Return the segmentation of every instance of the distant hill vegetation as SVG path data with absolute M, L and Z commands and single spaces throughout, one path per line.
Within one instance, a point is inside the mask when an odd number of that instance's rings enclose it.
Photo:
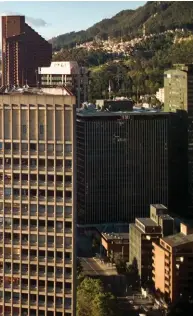
M 97 36 L 104 40 L 110 36 L 114 38 L 118 38 L 123 37 L 125 40 L 130 39 L 136 36 L 142 35 L 143 26 L 145 23 L 146 34 L 159 33 L 168 30 L 173 30 L 177 28 L 181 28 L 191 30 L 193 30 L 193 1 L 188 1 L 148 1 L 145 5 L 134 10 L 125 10 L 120 12 L 110 19 L 105 19 L 84 31 L 74 32 L 67 33 L 51 39 L 50 42 L 52 43 L 54 51 L 63 48 L 71 48 L 78 44 L 93 40 L 93 38 Z

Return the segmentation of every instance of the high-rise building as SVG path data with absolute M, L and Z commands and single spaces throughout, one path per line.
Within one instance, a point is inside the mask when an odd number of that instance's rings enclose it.
M 174 222 L 173 218 L 168 215 L 168 209 L 163 205 L 157 204 L 155 205 L 150 205 L 150 218 L 136 218 L 135 223 L 129 224 L 129 256 L 130 264 L 133 264 L 133 262 L 136 262 L 142 286 L 144 287 L 152 282 L 152 248 L 153 250 L 152 241 L 158 241 L 161 236 L 166 236 L 174 233 Z
M 52 46 L 28 25 L 25 21 L 25 16 L 3 16 L 2 19 L 2 86 L 11 86 L 15 85 L 22 86 L 26 84 L 30 86 L 36 86 L 38 83 L 38 67 L 43 66 L 49 66 L 51 62 L 52 56 Z
M 38 70 L 40 84 L 42 88 L 46 88 L 47 90 L 51 90 L 52 88 L 59 87 L 61 88 L 61 95 L 62 93 L 62 88 L 64 87 L 70 90 L 76 97 L 77 105 L 79 108 L 81 103 L 88 101 L 88 86 L 89 80 L 88 82 L 89 74 L 88 70 L 84 67 L 80 67 L 76 61 L 63 61 L 61 62 L 52 62 L 49 67 L 39 67 Z
M 173 235 L 161 238 L 157 243 L 153 242 L 153 280 L 155 285 L 155 289 L 158 290 L 159 289 L 165 296 L 168 299 L 173 303 L 179 300 L 179 298 L 183 298 L 187 299 L 191 296 L 192 299 L 193 287 L 193 281 L 192 277 L 193 273 L 193 230 L 188 228 L 185 224 L 181 224 L 181 232 Z
M 107 111 L 98 111 L 95 109 L 90 108 L 78 110 L 77 115 L 77 200 L 78 223 L 84 225 L 117 222 L 130 222 L 134 221 L 136 217 L 144 217 L 148 216 L 149 204 L 164 203 L 170 210 L 181 211 L 182 203 L 184 203 L 187 189 L 186 186 L 187 175 L 182 168 L 186 163 L 184 152 L 186 145 L 183 128 L 179 123 L 181 119 L 180 115 L 173 113 L 169 114 L 161 112 L 153 112 L 149 111 L 137 112 L 133 111 L 129 112 L 119 111 L 115 112 Z
M 75 98 L 71 96 L 38 95 L 28 91 L 28 93 L 12 93 L 0 96 L 0 214 L 0 315 L 40 315 L 75 316 L 75 309 L 76 278 L 75 271 L 75 234 L 76 216 L 75 207 L 76 192 L 75 135 Z
M 164 85 L 165 95 L 164 112 L 172 112 L 183 111 L 184 113 L 183 118 L 180 124 L 183 124 L 186 128 L 188 133 L 187 136 L 187 151 L 188 161 L 187 165 L 188 175 L 188 183 L 189 181 L 188 189 L 189 195 L 188 202 L 189 210 L 193 211 L 193 64 L 182 64 L 178 65 L 174 65 L 173 69 L 165 71 L 164 76 Z

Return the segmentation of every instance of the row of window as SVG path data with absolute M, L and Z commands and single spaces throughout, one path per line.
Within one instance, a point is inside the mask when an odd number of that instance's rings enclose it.
M 28 145 L 28 143 L 4 143 L 0 143 L 0 147 L 1 151 L 2 149 L 10 151 L 11 149 L 14 151 L 27 151 L 29 150 L 33 152 L 38 150 L 41 152 L 45 152 L 46 149 L 45 144 L 41 144 L 31 143 Z M 64 144 L 65 148 L 64 149 L 65 153 L 72 153 L 72 145 L 70 144 Z M 56 152 L 63 152 L 63 144 L 55 144 L 55 148 Z M 53 152 L 54 150 L 54 144 L 47 144 L 47 151 L 49 152 Z
M 30 240 L 30 243 L 39 243 L 40 245 L 43 244 L 47 243 L 49 247 L 50 243 L 51 245 L 55 243 L 57 245 L 61 247 L 65 244 L 65 245 L 70 246 L 72 245 L 72 237 L 68 237 L 52 236 L 48 235 L 46 240 L 46 236 L 44 235 L 28 234 L 24 233 L 23 232 L 21 236 L 19 233 L 13 233 L 13 234 L 5 232 L 4 235 L 4 240 L 5 244 L 11 243 L 15 244 L 22 243 L 28 243 Z M 1 232 L 0 236 L 0 240 L 3 240 L 3 235 Z
M 70 267 L 64 267 L 50 266 L 48 261 L 48 265 L 47 266 L 34 264 L 33 263 L 27 264 L 22 264 L 16 263 L 11 264 L 10 262 L 5 262 L 7 263 L 4 263 L 4 270 L 5 274 L 11 274 L 9 273 L 17 274 L 21 272 L 21 271 L 25 271 L 29 269 L 29 271 L 32 273 L 30 274 L 35 273 L 37 272 L 42 275 L 43 274 L 47 274 L 48 277 L 59 276 L 65 277 L 66 279 L 72 277 L 72 268 Z M 3 265 L 1 262 L 0 265 L 0 271 L 3 271 Z
M 61 230 L 62 233 L 63 228 L 63 226 L 65 230 L 71 230 L 72 228 L 72 223 L 71 221 L 67 221 L 63 223 L 62 221 L 45 220 L 41 220 L 31 219 L 28 221 L 28 219 L 24 219 L 12 218 L 5 217 L 4 220 L 2 219 L 4 218 L 0 218 L 0 228 L 1 230 L 3 226 L 3 220 L 4 222 L 4 226 L 6 227 L 4 228 L 14 226 L 12 227 L 16 229 L 19 228 L 21 226 L 22 228 L 26 230 L 29 228 L 32 230 L 33 229 L 46 229 L 52 231 L 53 231 L 56 226 L 56 230 Z
M 64 164 L 65 168 L 72 168 L 72 160 L 70 159 L 65 159 L 63 164 L 63 159 L 56 159 L 58 160 L 52 159 L 42 159 L 28 158 L 30 159 L 26 158 L 18 159 L 20 158 L 6 158 L 3 160 L 3 158 L 0 158 L 0 165 L 3 165 L 3 161 L 5 165 L 5 166 L 8 165 L 10 166 L 12 162 L 14 167 L 19 166 L 24 167 L 30 165 L 30 167 L 35 167 L 39 166 L 39 168 L 47 166 L 46 165 L 46 161 L 48 167 L 54 168 L 54 166 L 62 168 Z
M 35 213 L 38 211 L 43 214 L 43 213 L 47 212 L 48 213 L 54 213 L 59 214 L 68 213 L 72 213 L 72 207 L 70 206 L 64 206 L 66 207 L 61 206 L 57 206 L 47 205 L 48 206 L 34 204 L 30 204 L 28 208 L 28 205 L 26 204 L 21 204 L 14 203 L 12 207 L 11 203 L 5 203 L 3 207 L 3 203 L 0 203 L 0 211 L 3 210 L 4 210 L 5 213 L 12 210 L 14 214 L 20 211 L 20 209 L 21 207 L 21 210 L 25 210 L 26 212 L 30 210 L 31 213 Z
M 21 309 L 21 314 L 19 308 L 15 307 L 13 307 L 13 315 L 18 316 L 53 316 L 71 316 L 73 315 L 69 312 L 60 312 L 48 311 L 44 311 L 40 310 L 36 311 L 36 309 L 30 308 L 30 310 L 28 314 L 28 309 L 24 308 Z M 11 312 L 11 307 L 5 306 L 4 309 L 4 311 L 0 305 L 0 314 L 1 316 L 6 315 L 12 315 Z
M 39 181 L 39 184 L 44 183 L 55 183 L 53 182 L 59 183 L 63 183 L 63 180 L 65 184 L 71 184 L 72 182 L 72 176 L 66 174 L 64 178 L 63 175 L 53 175 L 45 174 L 47 175 L 42 174 L 36 175 L 38 174 L 26 174 L 14 173 L 13 176 L 10 174 L 6 174 L 5 173 L 4 178 L 2 173 L 0 173 L 0 181 L 3 181 L 3 178 L 5 183 L 10 183 L 11 181 L 12 180 L 17 182 L 24 181 L 30 181 L 35 182 Z

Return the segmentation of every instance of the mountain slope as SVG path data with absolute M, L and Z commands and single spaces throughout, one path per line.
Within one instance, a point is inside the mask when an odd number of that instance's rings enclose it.
M 105 19 L 84 31 L 74 32 L 67 33 L 51 39 L 50 41 L 52 44 L 54 49 L 58 49 L 68 47 L 73 47 L 77 43 L 81 43 L 92 40 L 96 36 L 106 39 L 110 36 L 117 38 L 122 36 L 128 38 L 141 35 L 143 27 L 145 23 L 146 34 L 162 32 L 169 29 L 183 28 L 193 30 L 193 1 L 187 1 L 149 1 L 145 5 L 134 10 L 125 10 L 120 12 L 110 19 Z

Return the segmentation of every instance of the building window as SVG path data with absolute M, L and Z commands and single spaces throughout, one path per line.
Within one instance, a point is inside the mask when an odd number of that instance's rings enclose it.
M 27 126 L 26 125 L 22 125 L 22 132 L 23 134 L 27 134 Z
M 5 196 L 10 196 L 11 194 L 11 188 L 5 188 Z
M 44 135 L 44 125 L 40 125 L 40 135 Z

